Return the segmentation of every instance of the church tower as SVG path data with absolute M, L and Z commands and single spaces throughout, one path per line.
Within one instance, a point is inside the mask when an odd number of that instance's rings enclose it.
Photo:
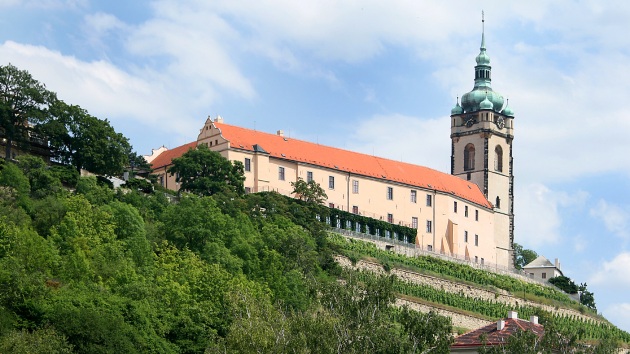
M 514 114 L 501 94 L 491 89 L 491 72 L 490 59 L 486 52 L 484 26 L 484 20 L 482 14 L 482 35 L 480 52 L 476 59 L 474 86 L 471 91 L 463 95 L 460 104 L 459 100 L 451 111 L 451 137 L 452 141 L 451 174 L 475 183 L 494 206 L 495 215 L 494 224 L 494 236 L 497 247 L 497 264 L 513 264 L 512 250 L 513 246 L 514 215 L 512 142 L 514 138 Z

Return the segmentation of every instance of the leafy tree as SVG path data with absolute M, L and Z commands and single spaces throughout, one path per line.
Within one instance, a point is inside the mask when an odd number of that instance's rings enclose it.
M 300 177 L 296 182 L 291 182 L 291 186 L 294 188 L 291 194 L 295 194 L 297 198 L 304 201 L 308 203 L 323 204 L 327 198 L 327 196 L 323 188 L 317 183 L 313 180 L 306 182 Z
M 69 354 L 73 353 L 73 346 L 67 342 L 65 336 L 61 335 L 51 328 L 45 328 L 43 329 L 35 330 L 31 332 L 24 330 L 19 331 L 15 330 L 8 334 L 0 338 L 0 352 L 4 353 L 23 354 L 48 354 L 52 353 L 59 354 Z
M 553 284 L 554 285 L 563 291 L 569 294 L 576 294 L 578 291 L 578 287 L 569 277 L 563 276 L 559 276 L 549 279 L 549 283 Z
M 57 176 L 49 171 L 48 166 L 44 160 L 39 157 L 30 155 L 21 155 L 18 159 L 18 165 L 22 170 L 27 178 L 29 179 L 31 196 L 34 198 L 42 198 L 48 195 L 59 194 L 63 191 L 61 182 Z
M 589 308 L 596 311 L 596 307 L 593 293 L 587 290 L 587 283 L 583 283 L 578 286 L 578 290 L 580 293 L 580 303 Z
M 523 249 L 522 245 L 518 244 L 519 243 L 514 243 L 514 247 L 515 267 L 517 269 L 522 269 L 526 265 L 536 259 L 538 255 L 535 251 L 527 249 Z
M 176 181 L 180 183 L 180 189 L 186 191 L 199 195 L 209 196 L 221 192 L 231 192 L 241 195 L 244 193 L 244 165 L 239 161 L 232 162 L 223 157 L 217 152 L 210 150 L 204 145 L 200 145 L 195 149 L 191 149 L 180 157 L 173 159 L 173 166 L 167 171 L 172 175 L 176 175 Z
M 8 161 L 12 156 L 11 151 L 15 142 L 28 145 L 29 141 L 29 135 L 32 134 L 32 126 L 41 122 L 46 118 L 50 106 L 56 99 L 55 94 L 45 88 L 45 85 L 36 80 L 25 70 L 20 70 L 16 67 L 10 64 L 5 66 L 0 66 L 0 134 L 6 136 L 5 157 Z
M 50 119 L 42 126 L 42 130 L 48 138 L 55 157 L 62 162 L 73 165 L 77 170 L 85 169 L 94 173 L 108 175 L 120 175 L 128 164 L 131 153 L 131 147 L 127 139 L 121 134 L 116 132 L 107 120 L 102 120 L 90 115 L 87 111 L 78 106 L 68 104 L 59 100 L 52 106 Z

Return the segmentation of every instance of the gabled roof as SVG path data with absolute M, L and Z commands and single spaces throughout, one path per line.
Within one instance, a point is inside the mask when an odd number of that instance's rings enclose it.
M 519 331 L 533 331 L 538 337 L 542 337 L 544 333 L 544 327 L 539 324 L 535 324 L 526 320 L 515 318 L 504 319 L 505 323 L 503 330 L 497 330 L 497 323 L 495 322 L 457 337 L 455 339 L 454 343 L 450 348 L 467 348 L 484 346 L 484 342 L 480 338 L 480 336 L 485 334 L 485 345 L 490 346 L 503 345 L 507 343 L 508 339 Z
M 154 158 L 151 164 L 153 169 L 158 169 L 170 165 L 172 160 L 173 159 L 181 156 L 190 149 L 193 149 L 197 146 L 197 142 L 195 141 L 172 149 L 164 151 Z
M 345 150 L 273 134 L 266 133 L 217 122 L 213 122 L 214 126 L 220 130 L 222 137 L 229 141 L 231 149 L 239 149 L 254 152 L 256 148 L 263 149 L 272 157 L 313 165 L 370 177 L 385 181 L 391 181 L 452 194 L 484 207 L 492 208 L 492 204 L 488 202 L 476 184 L 470 182 L 449 174 L 425 167 Z
M 548 260 L 548 259 L 543 256 L 539 256 L 534 260 L 523 267 L 524 268 L 529 268 L 550 267 L 554 267 L 555 269 L 555 265 Z

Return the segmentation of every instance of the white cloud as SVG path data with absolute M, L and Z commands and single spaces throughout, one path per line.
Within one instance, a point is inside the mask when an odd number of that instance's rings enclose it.
M 555 191 L 542 184 L 535 184 L 525 185 L 517 185 L 515 203 L 515 212 L 517 216 L 515 231 L 515 242 L 530 248 L 540 247 L 544 245 L 551 245 L 559 243 L 562 239 L 562 235 L 560 230 L 563 221 L 559 210 L 562 208 L 567 208 L 571 207 L 576 208 L 583 206 L 588 197 L 587 193 L 583 191 L 578 191 L 574 193 L 570 193 L 559 191 Z
M 589 284 L 604 286 L 609 287 L 609 291 L 613 291 L 617 293 L 626 292 L 630 290 L 630 272 L 627 271 L 630 269 L 630 252 L 623 252 L 614 257 L 610 262 L 604 262 L 601 266 L 590 278 Z
M 600 200 L 595 208 L 590 209 L 590 215 L 595 218 L 601 220 L 604 224 L 607 230 L 622 238 L 626 239 L 630 238 L 630 232 L 629 234 L 628 229 L 630 218 L 630 211 L 626 210 L 619 206 L 609 203 L 604 200 Z

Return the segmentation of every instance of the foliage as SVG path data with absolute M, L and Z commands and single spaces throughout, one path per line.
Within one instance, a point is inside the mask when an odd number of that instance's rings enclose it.
M 58 100 L 51 106 L 51 116 L 41 128 L 42 132 L 49 138 L 51 148 L 56 159 L 64 163 L 73 165 L 77 170 L 84 169 L 94 173 L 108 175 L 120 175 L 128 164 L 131 153 L 131 147 L 127 139 L 121 134 L 116 132 L 107 120 L 102 120 L 90 115 L 87 111 L 78 106 L 69 105 L 62 101 Z
M 587 290 L 587 283 L 583 283 L 578 286 L 578 290 L 580 293 L 580 303 L 592 310 L 596 311 L 596 307 L 593 293 Z
M 8 161 L 12 155 L 11 151 L 15 142 L 28 146 L 32 137 L 34 137 L 32 126 L 46 119 L 49 107 L 55 99 L 55 94 L 47 90 L 44 85 L 33 78 L 28 71 L 20 70 L 14 66 L 10 64 L 4 66 L 0 66 L 0 132 L 7 140 L 5 150 L 5 156 Z
M 528 249 L 524 249 L 519 243 L 514 243 L 513 248 L 514 249 L 515 267 L 517 269 L 522 269 L 526 265 L 530 263 L 538 257 L 538 255 L 535 251 Z
M 578 287 L 569 277 L 563 276 L 557 276 L 550 279 L 549 278 L 549 283 L 550 283 L 554 285 L 563 291 L 569 294 L 576 294 L 578 291 Z
M 372 235 L 378 235 L 382 237 L 389 238 L 403 242 L 415 244 L 417 234 L 417 230 L 402 225 L 398 225 L 383 221 L 355 214 L 345 211 L 337 209 L 329 209 L 330 216 L 327 221 L 331 226 Z
M 241 195 L 244 193 L 244 168 L 242 163 L 238 161 L 232 162 L 222 156 L 217 152 L 210 150 L 206 145 L 200 145 L 195 149 L 191 149 L 180 157 L 172 160 L 173 166 L 169 168 L 168 172 L 172 175 L 176 175 L 176 180 L 180 185 L 180 190 L 187 191 L 197 195 L 209 196 L 221 192 L 231 192 Z
M 145 179 L 135 178 L 129 178 L 123 186 L 130 189 L 137 190 L 141 191 L 145 193 L 153 193 L 154 189 L 152 183 Z
M 302 178 L 298 178 L 297 182 L 291 182 L 291 186 L 294 188 L 292 192 L 298 199 L 303 201 L 307 203 L 322 204 L 327 200 L 327 196 L 324 190 L 318 183 L 313 180 L 306 182 Z

